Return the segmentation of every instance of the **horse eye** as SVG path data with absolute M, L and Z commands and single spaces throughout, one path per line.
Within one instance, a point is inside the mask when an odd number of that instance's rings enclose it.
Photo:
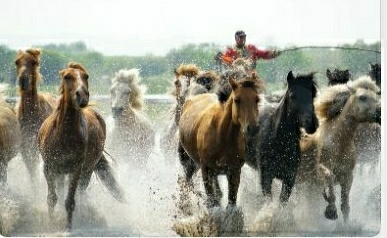
M 87 80 L 89 77 L 89 75 L 87 74 L 85 74 L 84 78 Z
M 365 95 L 361 95 L 360 97 L 359 95 L 359 99 L 361 102 L 365 102 L 367 99 L 367 97 Z
M 235 98 L 234 101 L 237 105 L 238 104 L 240 103 L 240 99 L 239 98 Z
M 65 75 L 64 78 L 66 80 L 71 80 L 73 78 L 69 75 Z

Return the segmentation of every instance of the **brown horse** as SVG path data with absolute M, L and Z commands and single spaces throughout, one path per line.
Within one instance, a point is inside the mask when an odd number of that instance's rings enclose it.
M 21 135 L 20 126 L 15 113 L 14 109 L 7 103 L 5 101 L 2 94 L 5 89 L 4 85 L 0 85 L 0 147 L 0 190 L 5 187 L 7 180 L 7 171 L 8 163 L 12 158 L 16 156 L 19 150 Z
M 39 149 L 44 162 L 44 173 L 47 181 L 48 189 L 47 203 L 50 217 L 52 218 L 57 199 L 56 190 L 56 180 L 63 179 L 63 174 L 71 174 L 65 206 L 67 213 L 67 228 L 71 230 L 72 220 L 72 214 L 75 207 L 75 202 L 74 198 L 78 185 L 84 194 L 94 170 L 108 188 L 112 195 L 119 201 L 124 201 L 123 196 L 113 175 L 110 167 L 106 159 L 103 154 L 104 145 L 106 136 L 106 126 L 102 117 L 88 106 L 89 101 L 88 80 L 88 75 L 84 67 L 79 64 L 74 63 L 70 63 L 67 69 L 60 71 L 61 80 L 60 89 L 61 97 L 57 108 L 44 122 L 39 131 L 38 138 Z
M 219 77 L 216 73 L 212 71 L 208 71 L 200 72 L 198 67 L 193 64 L 184 64 L 175 69 L 175 73 L 174 88 L 171 94 L 175 99 L 175 104 L 171 107 L 170 113 L 173 118 L 170 122 L 167 130 L 165 134 L 161 140 L 162 148 L 165 154 L 169 156 L 170 152 L 176 152 L 177 145 L 178 141 L 177 137 L 178 125 L 180 119 L 182 107 L 185 101 L 188 97 L 200 94 L 209 92 L 213 93 L 217 90 L 219 81 L 220 81 Z M 171 154 L 174 156 L 177 154 L 173 153 Z
M 229 80 L 232 90 L 231 94 L 226 101 L 222 103 L 216 94 L 201 94 L 187 99 L 183 106 L 181 118 L 179 124 L 179 144 L 178 149 L 180 160 L 184 168 L 186 181 L 189 182 L 194 174 L 200 167 L 202 174 L 205 190 L 208 197 L 207 204 L 208 207 L 219 206 L 221 194 L 217 176 L 221 174 L 226 174 L 228 181 L 229 192 L 228 195 L 228 204 L 232 206 L 236 205 L 237 196 L 240 180 L 241 169 L 245 161 L 245 134 L 250 126 L 256 125 L 258 113 L 259 92 L 263 86 L 263 82 L 254 74 L 249 78 L 247 77 L 236 82 L 230 77 Z
M 325 212 L 326 219 L 338 219 L 337 211 L 335 203 L 336 198 L 334 188 L 335 184 L 339 184 L 341 188 L 341 209 L 345 223 L 348 221 L 350 209 L 349 200 L 349 196 L 353 179 L 353 171 L 356 164 L 356 149 L 354 144 L 354 140 L 356 129 L 362 123 L 367 123 L 374 122 L 379 118 L 376 116 L 380 110 L 381 104 L 377 97 L 377 93 L 379 89 L 373 81 L 368 77 L 362 77 L 354 81 L 350 82 L 345 85 L 337 85 L 329 87 L 315 99 L 315 110 L 321 124 L 315 134 L 306 136 L 301 142 L 302 157 L 300 166 L 298 172 L 298 182 L 315 182 L 315 185 L 322 185 L 324 198 L 328 203 Z
M 20 148 L 22 157 L 27 167 L 33 184 L 36 185 L 36 181 L 38 169 L 39 157 L 36 141 L 36 137 L 39 129 L 43 122 L 51 113 L 56 103 L 56 99 L 52 96 L 48 94 L 37 93 L 37 84 L 41 81 L 41 77 L 39 69 L 40 65 L 40 57 L 41 51 L 38 49 L 29 49 L 25 51 L 18 50 L 16 57 L 16 74 L 19 86 L 21 98 L 16 107 L 17 117 L 21 127 L 21 131 L 22 135 Z

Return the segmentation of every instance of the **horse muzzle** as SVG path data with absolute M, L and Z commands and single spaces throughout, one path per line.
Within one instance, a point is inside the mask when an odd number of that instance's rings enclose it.
M 19 77 L 19 85 L 21 90 L 28 90 L 29 86 L 29 77 L 25 75 L 23 75 Z
M 85 91 L 77 91 L 76 93 L 76 97 L 77 103 L 80 108 L 83 108 L 87 106 L 89 101 L 89 93 L 86 89 Z
M 122 115 L 123 111 L 123 107 L 112 107 L 111 110 L 112 110 L 112 114 L 113 118 L 117 118 Z

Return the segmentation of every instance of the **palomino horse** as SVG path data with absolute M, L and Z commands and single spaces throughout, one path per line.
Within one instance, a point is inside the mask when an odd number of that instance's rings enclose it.
M 114 148 L 114 151 L 118 153 L 121 159 L 131 157 L 138 165 L 145 165 L 153 149 L 155 140 L 155 134 L 150 121 L 144 110 L 143 86 L 140 83 L 139 69 L 131 69 L 129 70 L 122 70 L 118 71 L 112 80 L 112 84 L 110 88 L 111 104 L 112 115 L 114 120 L 114 126 L 111 133 L 111 138 L 109 141 L 107 148 Z
M 328 86 L 332 86 L 338 84 L 346 84 L 351 78 L 351 76 L 348 69 L 346 70 L 342 70 L 335 68 L 332 73 L 329 69 L 327 69 L 326 74 L 326 75 L 328 79 Z
M 52 96 L 48 94 L 37 93 L 37 83 L 42 80 L 39 70 L 39 64 L 41 51 L 38 49 L 29 49 L 25 51 L 18 50 L 15 63 L 16 65 L 16 74 L 19 86 L 21 96 L 20 100 L 16 106 L 16 112 L 21 128 L 22 137 L 21 138 L 21 144 L 20 148 L 22 157 L 27 167 L 33 184 L 36 184 L 36 180 L 37 176 L 39 159 L 38 148 L 36 142 L 36 137 L 39 129 L 43 122 L 51 113 L 56 103 L 56 99 Z
M 124 201 L 123 196 L 115 179 L 111 169 L 106 159 L 103 154 L 104 145 L 106 134 L 106 127 L 103 118 L 96 112 L 88 106 L 89 99 L 88 82 L 88 75 L 85 69 L 80 64 L 70 63 L 67 69 L 60 71 L 61 80 L 60 89 L 61 97 L 57 109 L 45 120 L 40 129 L 38 135 L 38 143 L 40 152 L 44 162 L 44 173 L 47 181 L 48 189 L 48 194 L 47 199 L 49 215 L 52 220 L 54 209 L 57 202 L 56 186 L 56 182 L 63 184 L 63 174 L 71 174 L 65 206 L 67 213 L 67 228 L 71 230 L 72 220 L 72 214 L 75 207 L 75 194 L 79 185 L 82 194 L 84 193 L 89 183 L 93 170 L 98 175 L 114 197 L 120 201 Z
M 354 80 L 349 82 L 345 85 L 337 85 L 329 87 L 316 98 L 315 105 L 316 113 L 320 121 L 320 125 L 316 133 L 309 135 L 301 141 L 302 155 L 302 159 L 298 174 L 300 182 L 309 182 L 314 181 L 316 185 L 322 185 L 324 198 L 328 203 L 325 212 L 325 217 L 329 219 L 338 219 L 337 211 L 335 203 L 336 198 L 334 188 L 335 184 L 339 184 L 341 188 L 341 209 L 345 223 L 348 221 L 350 209 L 349 200 L 349 196 L 353 179 L 353 172 L 356 162 L 356 151 L 354 143 L 354 138 L 356 130 L 359 124 L 364 123 L 375 122 L 377 119 L 376 115 L 380 109 L 381 105 L 376 93 L 380 90 L 375 83 L 367 76 Z
M 294 185 L 301 156 L 300 148 L 301 128 L 304 128 L 307 133 L 314 133 L 318 127 L 318 121 L 314 111 L 313 101 L 317 92 L 316 84 L 314 80 L 314 73 L 294 77 L 291 70 L 287 77 L 287 90 L 279 103 L 271 104 L 262 104 L 259 108 L 259 114 L 257 126 L 249 134 L 246 163 L 253 168 L 260 171 L 262 192 L 265 197 L 271 199 L 272 193 L 272 183 L 275 178 L 282 179 L 282 187 L 280 195 L 280 201 L 282 205 L 285 205 L 289 199 Z
M 220 206 L 221 193 L 217 177 L 220 174 L 226 174 L 229 188 L 228 201 L 228 205 L 236 205 L 237 196 L 240 180 L 241 167 L 243 166 L 245 159 L 245 135 L 251 126 L 256 124 L 258 113 L 259 91 L 263 88 L 263 83 L 254 73 L 251 78 L 247 78 L 241 79 L 236 82 L 230 77 L 229 81 L 232 91 L 228 99 L 223 104 L 215 94 L 206 93 L 191 97 L 184 102 L 181 118 L 179 124 L 179 144 L 178 149 L 180 160 L 184 168 L 186 181 L 190 182 L 194 173 L 200 168 L 201 169 L 205 189 L 207 196 L 207 207 Z
M 0 87 L 0 190 L 5 187 L 7 180 L 7 172 L 8 162 L 18 154 L 21 138 L 21 134 L 19 122 L 17 119 L 16 114 L 13 108 L 7 103 L 6 103 L 2 93 L 6 90 L 6 85 L 1 84 Z

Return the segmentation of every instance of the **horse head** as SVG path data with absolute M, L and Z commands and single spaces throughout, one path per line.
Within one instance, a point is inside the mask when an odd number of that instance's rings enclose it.
M 140 109 L 143 107 L 143 103 L 142 99 L 143 91 L 139 84 L 140 78 L 139 73 L 139 69 L 134 68 L 129 70 L 121 70 L 117 72 L 115 76 L 112 80 L 112 84 L 110 88 L 111 103 L 111 107 L 112 113 L 114 118 L 118 118 L 128 112 L 129 108 Z
M 29 49 L 25 51 L 19 50 L 17 53 L 15 62 L 16 68 L 16 73 L 19 84 L 20 89 L 23 90 L 30 90 L 32 86 L 33 82 L 33 80 L 39 80 L 40 78 L 40 74 L 38 73 L 40 57 L 41 51 L 38 49 Z
M 204 71 L 206 72 L 202 72 L 193 80 L 188 88 L 188 93 L 186 93 L 190 96 L 199 95 L 197 94 L 212 92 L 216 91 L 219 85 L 220 78 L 219 77 L 214 71 Z
M 59 72 L 62 79 L 60 87 L 60 91 L 63 97 L 69 104 L 78 108 L 83 108 L 87 106 L 89 101 L 88 80 L 89 76 L 83 66 L 77 63 L 72 62 L 68 64 L 68 68 L 63 70 Z
M 380 90 L 374 81 L 372 81 L 370 77 L 361 77 L 351 84 L 348 84 L 348 87 L 351 93 L 351 97 L 353 108 L 353 112 L 356 119 L 360 122 L 367 122 L 371 123 L 375 122 L 380 124 L 381 118 L 381 103 L 379 99 L 377 94 Z
M 258 77 L 255 73 L 251 77 L 247 77 L 238 81 L 234 81 L 234 80 L 231 76 L 228 81 L 232 89 L 231 97 L 233 101 L 232 106 L 232 122 L 237 125 L 241 125 L 242 131 L 245 132 L 255 126 L 256 126 L 258 118 L 258 104 L 260 100 L 259 94 L 263 86 L 263 82 Z
M 314 99 L 317 93 L 317 89 L 316 84 L 314 80 L 314 72 L 306 75 L 299 75 L 295 78 L 293 75 L 292 71 L 290 71 L 287 77 L 288 89 L 285 98 L 288 98 L 289 107 L 287 109 L 289 113 L 294 112 L 296 113 L 298 122 L 300 123 L 301 127 L 303 127 L 307 133 L 312 134 L 317 130 L 319 124 L 315 113 L 314 106 Z
M 328 86 L 330 86 L 338 84 L 346 84 L 351 78 L 351 74 L 350 76 L 349 70 L 340 70 L 336 68 L 332 73 L 329 69 L 327 69 L 326 74 L 326 75 L 328 79 Z

